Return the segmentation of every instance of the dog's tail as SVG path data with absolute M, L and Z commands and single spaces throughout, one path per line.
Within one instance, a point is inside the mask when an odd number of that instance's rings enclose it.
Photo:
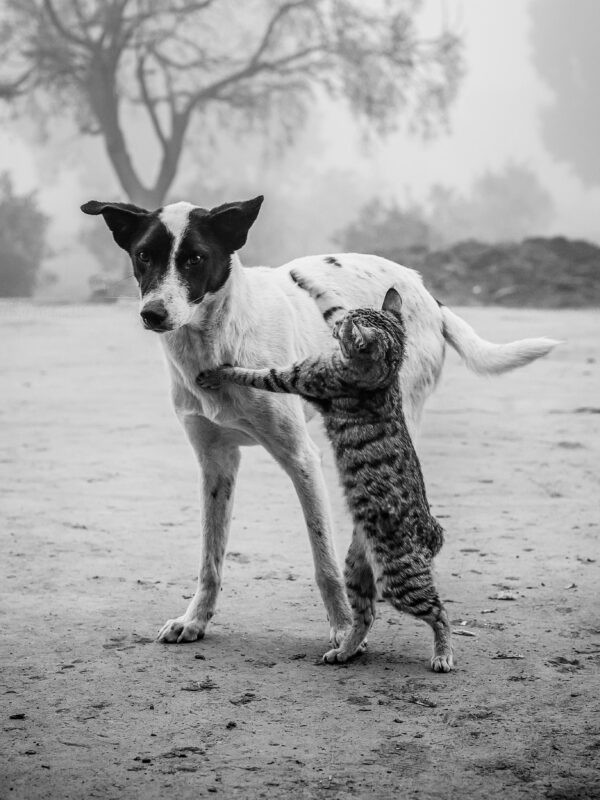
M 334 292 L 319 286 L 303 276 L 302 276 L 295 270 L 291 270 L 290 275 L 291 279 L 301 288 L 307 292 L 314 300 L 325 321 L 330 328 L 334 329 L 347 313 L 349 309 L 344 304 L 340 297 Z
M 444 338 L 459 354 L 470 369 L 479 374 L 499 374 L 525 365 L 536 359 L 546 355 L 560 342 L 547 338 L 531 338 L 500 345 L 489 342 L 479 337 L 472 327 L 460 317 L 445 306 L 441 305 Z

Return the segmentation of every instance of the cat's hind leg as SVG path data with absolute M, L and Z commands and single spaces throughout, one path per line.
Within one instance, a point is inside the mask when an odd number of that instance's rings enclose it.
M 451 631 L 448 617 L 436 591 L 431 613 L 429 615 L 421 617 L 432 627 L 434 634 L 434 646 L 433 655 L 431 661 L 431 667 L 434 672 L 450 672 L 454 665 Z
M 434 647 L 431 665 L 434 672 L 450 672 L 454 665 L 450 623 L 446 612 L 434 583 L 430 559 L 418 554 L 409 554 L 401 558 L 394 566 L 393 570 L 386 570 L 387 574 L 384 578 L 383 598 L 392 604 L 397 610 L 406 612 L 428 623 L 434 632 Z
M 367 634 L 374 621 L 376 614 L 376 598 L 377 594 L 375 578 L 365 550 L 365 545 L 361 535 L 355 530 L 346 558 L 344 575 L 346 587 L 353 614 L 352 626 L 344 638 L 340 646 L 332 649 L 324 654 L 323 659 L 326 663 L 344 662 L 365 650 Z

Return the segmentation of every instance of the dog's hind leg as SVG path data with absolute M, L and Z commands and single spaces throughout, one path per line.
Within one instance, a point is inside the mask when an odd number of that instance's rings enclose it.
M 291 478 L 301 504 L 308 531 L 315 567 L 315 578 L 324 602 L 330 625 L 330 639 L 333 646 L 339 645 L 352 621 L 352 614 L 346 593 L 333 542 L 333 529 L 329 502 L 321 465 L 320 452 L 308 435 L 303 417 L 300 412 L 296 418 L 278 419 L 276 424 L 255 431 L 255 435 Z M 268 419 L 268 414 L 263 414 L 263 420 Z
M 177 643 L 193 641 L 203 638 L 207 624 L 213 615 L 221 585 L 222 567 L 228 538 L 233 502 L 233 493 L 240 460 L 239 448 L 229 443 L 226 437 L 218 434 L 218 428 L 203 418 L 196 416 L 185 416 L 182 422 L 200 465 L 202 504 L 202 530 L 203 542 L 197 590 L 186 611 L 182 616 L 167 621 L 158 634 L 158 640 L 167 643 Z

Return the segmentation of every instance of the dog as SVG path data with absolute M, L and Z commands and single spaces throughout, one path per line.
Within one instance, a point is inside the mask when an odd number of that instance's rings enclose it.
M 131 204 L 91 201 L 80 207 L 85 214 L 102 215 L 117 245 L 129 253 L 141 294 L 140 315 L 146 329 L 160 334 L 170 374 L 173 406 L 199 462 L 201 477 L 203 546 L 197 589 L 184 614 L 164 623 L 157 640 L 170 644 L 201 640 L 215 611 L 232 512 L 233 494 L 242 446 L 261 444 L 290 476 L 303 509 L 315 566 L 315 574 L 330 624 L 330 642 L 338 646 L 352 618 L 332 540 L 331 514 L 318 450 L 307 432 L 306 422 L 311 413 L 298 397 L 225 385 L 217 390 L 203 390 L 194 382 L 198 373 L 226 363 L 249 367 L 282 366 L 330 347 L 330 334 L 313 300 L 290 279 L 290 270 L 309 277 L 340 295 L 348 307 L 367 306 L 380 307 L 387 290 L 393 285 L 402 297 L 407 343 L 401 379 L 405 414 L 411 437 L 415 437 L 425 400 L 435 387 L 441 372 L 447 343 L 457 351 L 470 369 L 483 374 L 502 373 L 547 354 L 557 342 L 549 339 L 527 339 L 499 346 L 482 340 L 467 323 L 430 295 L 417 272 L 374 255 L 351 254 L 302 257 L 278 268 L 243 268 L 238 255 L 259 212 L 263 196 L 225 204 L 209 210 L 181 201 L 151 212 Z

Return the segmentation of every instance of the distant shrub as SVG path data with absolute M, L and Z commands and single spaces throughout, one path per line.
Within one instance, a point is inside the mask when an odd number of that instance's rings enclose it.
M 10 176 L 5 172 L 0 175 L 0 296 L 9 297 L 27 297 L 33 294 L 38 278 L 45 247 L 45 236 L 48 219 L 38 208 L 34 194 L 15 195 Z
M 394 203 L 388 206 L 377 198 L 364 205 L 357 219 L 337 234 L 336 240 L 343 251 L 371 253 L 386 256 L 391 253 L 402 254 L 405 258 L 414 252 L 424 252 L 430 250 L 440 242 L 427 218 L 427 212 L 417 204 L 411 204 L 404 209 Z
M 547 229 L 554 213 L 552 199 L 533 170 L 526 165 L 510 162 L 496 172 L 486 172 L 476 177 L 468 191 L 462 191 L 440 184 L 433 184 L 426 199 L 421 204 L 410 201 L 402 206 L 393 201 L 387 205 L 378 198 L 371 200 L 361 208 L 357 218 L 338 233 L 337 240 L 344 250 L 371 253 L 387 257 L 392 253 L 401 261 L 409 261 L 413 254 L 417 255 L 468 240 L 496 243 L 520 240 L 527 236 Z

